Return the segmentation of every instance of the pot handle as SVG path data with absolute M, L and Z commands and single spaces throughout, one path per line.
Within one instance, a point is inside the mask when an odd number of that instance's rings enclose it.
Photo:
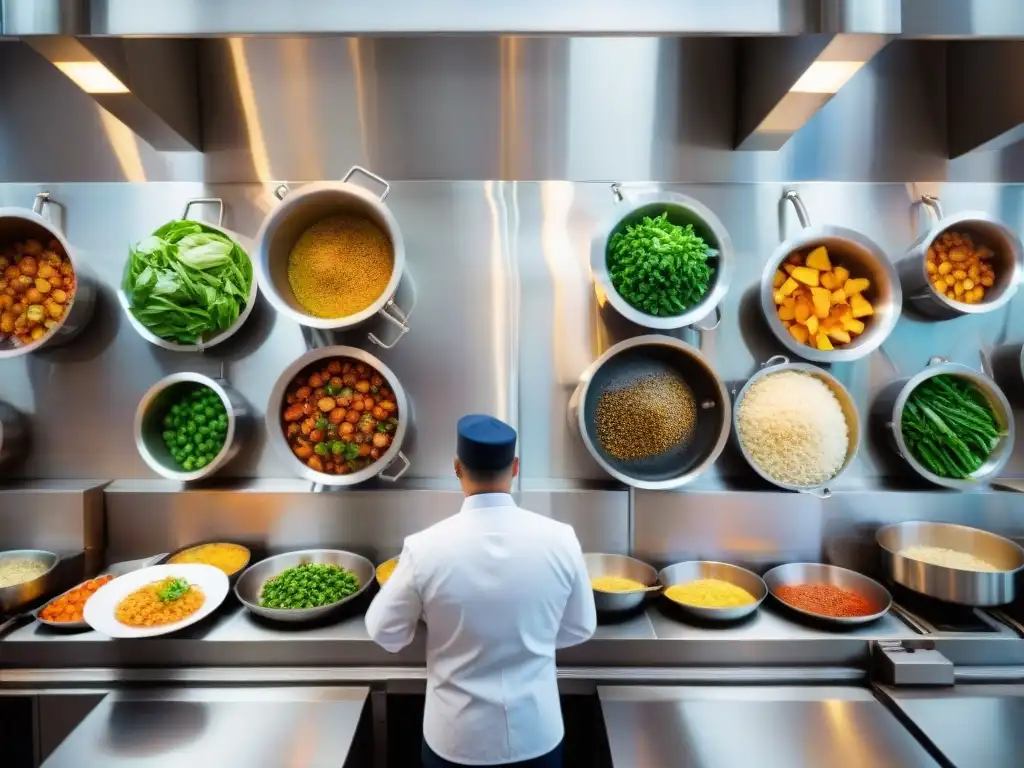
M 943 218 L 943 212 L 939 198 L 932 195 L 921 195 L 920 202 L 935 223 Z
M 32 211 L 38 215 L 42 215 L 43 208 L 50 202 L 50 194 L 47 190 L 36 194 L 32 207 Z
M 358 165 L 355 165 L 351 167 L 342 180 L 345 184 L 358 172 L 364 175 L 383 186 L 383 191 L 379 196 L 382 203 L 387 197 L 390 190 L 390 185 L 386 180 L 374 173 Z
M 379 474 L 379 479 L 389 482 L 394 482 L 401 478 L 406 473 L 410 466 L 410 463 L 407 457 L 400 451 L 397 454 L 396 458 L 391 464 L 393 465 L 399 461 L 403 462 L 404 466 L 394 474 L 390 475 L 386 473 L 386 469 Z
M 190 208 L 194 205 L 203 205 L 205 204 L 217 206 L 217 227 L 222 226 L 224 217 L 224 203 L 222 198 L 196 198 L 186 202 L 181 218 L 184 220 L 189 220 L 189 214 Z
M 761 369 L 781 365 L 785 365 L 790 362 L 789 358 L 784 355 L 774 355 L 761 364 Z
M 896 425 L 892 422 L 887 422 L 886 427 L 891 434 L 890 435 L 891 443 L 894 450 L 902 459 L 906 459 L 903 453 L 900 449 L 898 440 L 896 438 Z
M 689 327 L 699 331 L 713 331 L 719 327 L 722 319 L 722 314 L 720 308 L 716 306 L 713 310 L 714 311 Z M 714 315 L 715 319 L 712 325 L 704 325 L 703 322 L 713 315 Z
M 398 334 L 390 344 L 385 343 L 372 332 L 367 335 L 371 342 L 385 349 L 392 349 L 410 329 L 408 323 L 408 319 L 406 315 L 395 303 L 393 299 L 389 299 L 382 309 L 377 314 L 386 319 L 399 328 Z
M 802 228 L 809 228 L 812 224 L 807 210 L 798 192 L 793 189 L 785 193 L 784 199 L 790 202 L 794 208 L 800 224 Z
M 801 491 L 801 492 L 822 500 L 830 498 L 832 496 L 832 492 L 827 488 L 815 488 Z

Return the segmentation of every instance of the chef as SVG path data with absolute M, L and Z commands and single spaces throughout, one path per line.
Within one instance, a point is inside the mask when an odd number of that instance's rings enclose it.
M 581 547 L 571 527 L 518 507 L 510 494 L 519 465 L 515 452 L 516 432 L 502 421 L 485 415 L 470 415 L 459 419 L 455 470 L 465 496 L 460 512 L 406 539 L 397 568 L 368 609 L 365 622 L 371 637 L 387 651 L 396 652 L 412 642 L 420 618 L 426 623 L 427 686 L 422 754 L 424 768 L 463 766 L 514 766 L 521 768 L 561 766 L 563 727 L 556 677 L 555 650 L 586 642 L 596 629 L 596 610 Z

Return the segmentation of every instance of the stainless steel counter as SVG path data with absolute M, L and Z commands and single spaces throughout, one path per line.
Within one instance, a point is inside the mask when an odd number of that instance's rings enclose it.
M 667 766 L 687 766 L 691 768 L 733 768 L 752 764 L 764 768 L 936 768 L 940 765 L 867 690 L 852 688 L 690 688 L 602 687 L 598 689 L 614 768 L 663 768 Z

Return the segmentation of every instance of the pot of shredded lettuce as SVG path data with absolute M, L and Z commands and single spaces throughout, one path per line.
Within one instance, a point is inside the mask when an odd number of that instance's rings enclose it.
M 121 300 L 137 327 L 150 341 L 172 349 L 178 346 L 203 348 L 224 340 L 240 326 L 251 310 L 256 290 L 251 261 L 240 245 L 220 229 L 196 221 L 178 220 L 167 223 L 152 234 L 131 246 L 121 288 Z

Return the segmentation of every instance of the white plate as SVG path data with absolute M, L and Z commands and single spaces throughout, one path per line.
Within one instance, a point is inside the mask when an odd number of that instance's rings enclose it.
M 144 568 L 118 577 L 97 590 L 85 605 L 84 619 L 94 630 L 113 638 L 137 638 L 158 636 L 182 629 L 199 621 L 214 611 L 224 601 L 229 589 L 227 576 L 218 568 L 203 564 L 166 564 Z M 183 578 L 201 590 L 205 598 L 203 604 L 198 610 L 181 621 L 155 627 L 130 627 L 119 622 L 115 616 L 116 606 L 127 596 L 147 585 L 169 577 Z

